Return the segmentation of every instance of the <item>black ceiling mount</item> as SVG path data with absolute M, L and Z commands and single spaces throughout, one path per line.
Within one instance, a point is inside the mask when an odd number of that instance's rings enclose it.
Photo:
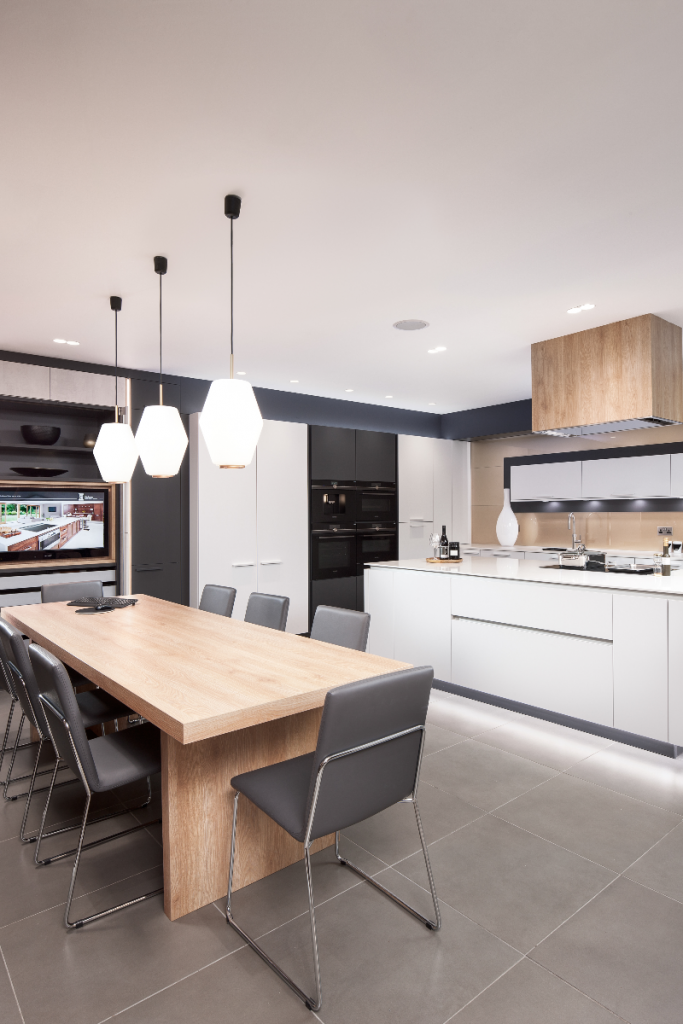
M 167 273 L 168 262 L 166 257 L 162 256 L 154 256 L 154 269 L 157 274 L 162 275 Z
M 240 215 L 242 198 L 236 195 L 231 194 L 226 196 L 225 197 L 225 206 L 224 208 L 225 216 L 232 220 L 237 219 Z
M 113 311 L 117 312 L 121 311 L 122 307 L 122 301 L 121 297 L 117 296 L 110 296 L 110 307 Z

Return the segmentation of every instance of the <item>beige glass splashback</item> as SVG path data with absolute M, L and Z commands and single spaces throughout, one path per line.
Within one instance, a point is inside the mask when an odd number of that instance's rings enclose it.
M 620 447 L 636 447 L 644 444 L 683 442 L 683 426 L 672 426 L 591 438 L 562 438 L 533 435 L 473 442 L 471 446 L 472 498 L 472 543 L 497 544 L 495 524 L 503 504 L 503 460 L 508 457 L 525 456 Z M 658 526 L 673 526 L 675 539 L 683 540 L 683 512 L 618 512 L 580 513 L 576 512 L 576 532 L 588 546 L 596 548 L 653 551 L 661 550 L 661 538 L 657 533 Z M 571 540 L 566 513 L 530 513 L 517 513 L 520 526 L 518 545 L 566 546 Z

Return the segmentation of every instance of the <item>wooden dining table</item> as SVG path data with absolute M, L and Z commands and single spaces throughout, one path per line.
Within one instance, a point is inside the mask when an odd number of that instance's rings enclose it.
M 111 611 L 79 614 L 76 609 L 60 602 L 4 608 L 1 615 L 26 635 L 157 726 L 161 730 L 164 908 L 172 921 L 227 894 L 233 795 L 230 779 L 238 774 L 314 750 L 326 692 L 334 686 L 410 667 L 398 662 L 141 595 L 135 605 Z M 302 858 L 303 847 L 247 800 L 240 801 L 234 887 L 241 888 Z M 322 849 L 333 841 L 333 835 L 317 840 L 314 849 Z

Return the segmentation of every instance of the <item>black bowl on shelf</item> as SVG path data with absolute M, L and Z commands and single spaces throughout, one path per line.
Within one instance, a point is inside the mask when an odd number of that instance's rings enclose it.
M 20 429 L 23 437 L 27 444 L 49 446 L 55 444 L 61 435 L 61 427 L 45 425 L 22 425 Z
M 42 477 L 55 477 L 67 473 L 67 469 L 48 467 L 11 467 L 11 471 L 21 476 L 37 478 Z

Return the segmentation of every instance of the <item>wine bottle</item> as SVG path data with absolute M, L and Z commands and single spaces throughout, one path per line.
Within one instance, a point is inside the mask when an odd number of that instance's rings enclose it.
M 442 560 L 448 560 L 449 556 L 449 544 L 446 532 L 445 523 L 442 527 L 442 531 L 440 539 L 439 554 L 439 558 Z

